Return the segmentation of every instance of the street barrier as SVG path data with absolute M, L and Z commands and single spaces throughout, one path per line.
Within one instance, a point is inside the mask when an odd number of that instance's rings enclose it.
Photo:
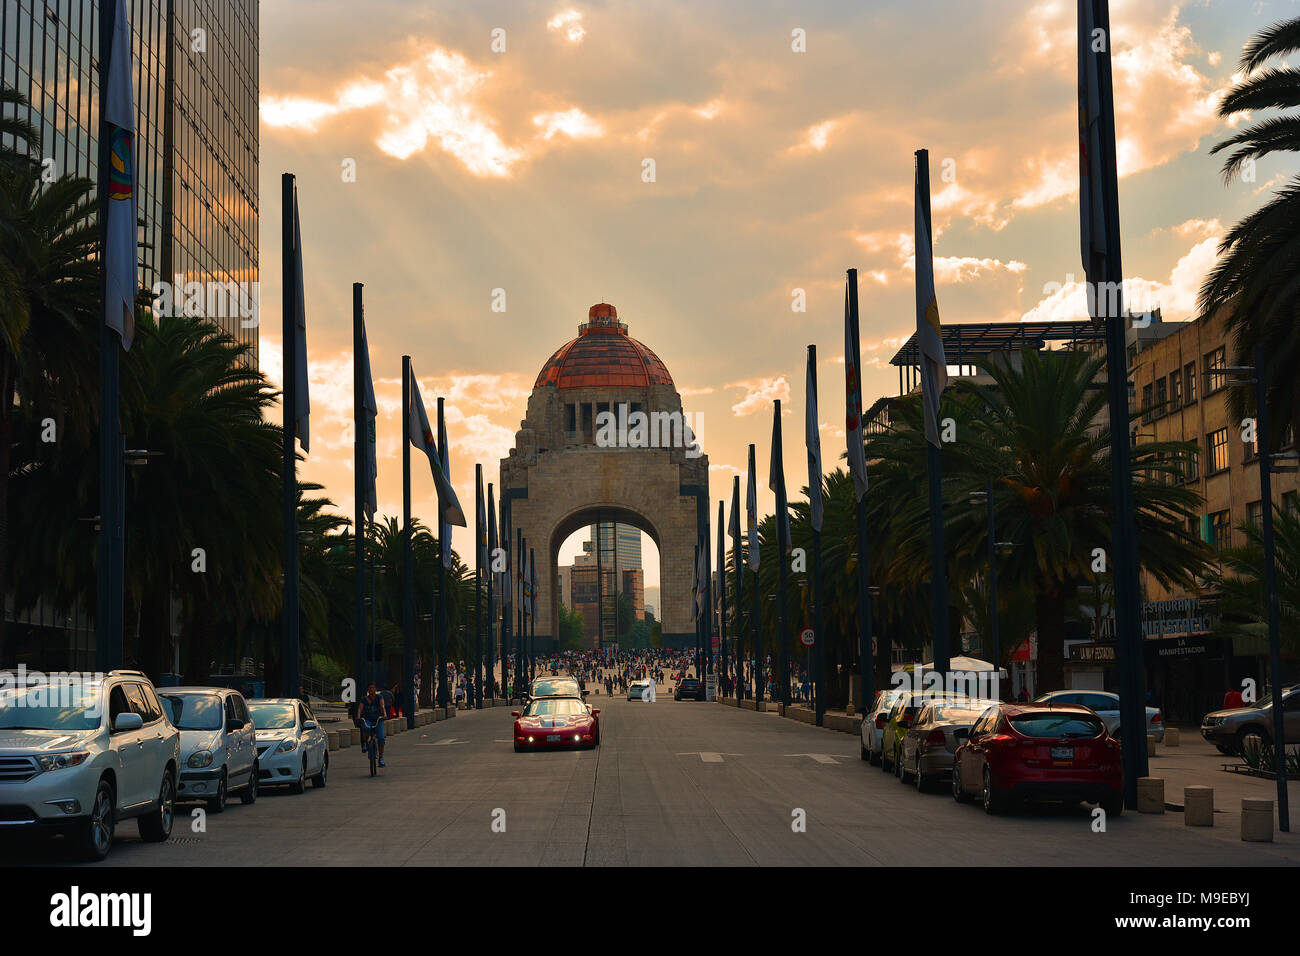
M 1164 778 L 1140 777 L 1137 781 L 1137 809 L 1139 813 L 1164 814 Z
M 1212 787 L 1201 785 L 1193 785 L 1184 787 L 1184 824 L 1188 826 L 1213 826 L 1214 806 L 1214 791 Z
M 1273 842 L 1273 830 L 1274 804 L 1273 800 L 1254 798 L 1243 798 L 1241 816 L 1241 840 L 1248 842 Z

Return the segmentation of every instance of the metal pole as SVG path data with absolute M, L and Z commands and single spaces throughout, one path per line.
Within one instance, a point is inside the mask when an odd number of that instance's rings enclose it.
M 299 575 L 298 566 L 296 460 L 295 446 L 297 371 L 296 355 L 297 323 L 295 256 L 299 241 L 294 229 L 295 179 L 292 173 L 284 173 L 282 177 L 282 311 L 283 425 L 282 438 L 283 448 L 282 515 L 284 530 L 284 573 L 282 615 L 282 656 L 281 697 L 297 697 L 299 693 Z
M 763 671 L 761 629 L 761 615 L 759 591 L 758 571 L 753 571 L 752 603 L 752 626 L 754 662 L 752 666 L 754 686 L 754 700 L 758 702 L 764 700 L 765 692 L 763 685 Z
M 742 557 L 739 536 L 732 541 L 733 559 L 736 582 L 736 643 L 734 659 L 737 704 L 746 697 L 746 689 L 744 671 L 745 654 L 744 643 L 744 629 L 742 625 L 743 591 L 743 570 L 744 562 Z M 739 506 L 739 475 L 733 477 L 733 499 L 736 503 L 737 517 Z M 739 526 L 736 533 L 739 535 Z
M 123 468 L 119 414 L 120 400 L 119 336 L 108 325 L 106 311 L 109 307 L 108 272 L 105 268 L 101 277 L 100 353 L 99 492 L 100 514 L 98 548 L 96 629 L 96 668 L 105 673 L 121 666 L 123 659 L 123 614 L 124 539 L 121 500 Z M 105 262 L 108 242 L 109 182 L 112 139 L 106 119 L 109 84 L 108 80 L 115 24 L 115 4 L 110 0 L 99 0 L 98 13 L 100 32 L 99 59 L 99 97 L 98 208 L 101 263 Z
M 872 608 L 869 584 L 869 561 L 866 494 L 856 501 L 857 568 L 859 619 L 859 666 L 861 673 L 863 697 L 861 708 L 864 714 L 874 701 L 874 656 L 872 648 Z M 852 332 L 853 368 L 860 371 L 860 354 L 857 269 L 847 269 L 850 324 Z M 861 391 L 860 372 L 857 372 L 857 388 L 860 397 Z M 861 428 L 866 426 L 860 420 L 861 410 L 860 406 L 857 410 Z
M 1000 644 L 997 578 L 997 564 L 995 530 L 995 518 L 992 479 L 986 481 L 987 518 L 989 542 L 989 595 L 991 624 L 992 662 L 994 666 L 994 681 L 998 680 L 1000 664 Z
M 410 440 L 407 435 L 402 442 L 403 454 L 403 604 L 404 640 L 402 673 L 407 687 L 413 689 L 415 661 L 415 639 L 412 536 L 411 517 Z M 409 354 L 402 357 L 403 397 L 402 420 L 404 425 L 410 421 L 411 379 L 411 363 Z
M 447 663 L 448 639 L 446 560 L 450 550 L 450 542 L 448 538 L 449 526 L 442 522 L 442 503 L 438 501 L 438 554 L 437 587 L 438 601 L 435 637 L 438 666 L 437 670 L 438 690 L 438 706 L 446 709 L 454 705 L 449 694 Z M 438 457 L 443 471 L 448 474 L 447 438 L 444 415 L 444 397 L 437 398 Z
M 363 429 L 363 393 L 364 387 L 361 362 L 364 345 L 363 326 L 363 283 L 353 283 L 354 416 L 354 540 L 355 590 L 354 643 L 356 698 L 358 703 L 364 695 L 365 647 L 365 559 L 366 543 L 365 504 L 369 477 L 365 449 L 369 436 Z
M 483 526 L 485 505 L 483 497 L 482 463 L 476 463 L 475 582 L 475 623 L 474 696 L 469 702 L 472 707 L 482 710 L 483 652 L 483 571 L 482 566 L 485 547 L 483 543 L 486 530 Z
M 726 630 L 726 609 L 727 603 L 725 569 L 725 515 L 724 503 L 720 500 L 718 504 L 717 535 L 717 563 L 716 574 L 718 591 L 717 616 L 719 639 L 719 653 L 717 681 L 717 694 L 722 691 L 721 685 L 727 676 Z M 711 606 L 710 613 L 714 612 Z
M 1272 455 L 1267 422 L 1267 387 L 1264 370 L 1266 358 L 1264 347 L 1257 344 L 1254 351 L 1256 401 L 1256 430 L 1259 452 L 1257 456 L 1260 480 L 1263 542 L 1265 569 L 1265 583 L 1272 691 L 1273 737 L 1279 830 L 1289 833 L 1289 806 L 1286 769 L 1286 737 L 1284 725 L 1282 675 L 1279 623 L 1279 611 L 1271 486 Z

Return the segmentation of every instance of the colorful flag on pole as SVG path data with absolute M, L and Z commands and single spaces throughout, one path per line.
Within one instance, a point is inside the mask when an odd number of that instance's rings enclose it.
M 417 448 L 425 453 L 429 461 L 438 496 L 440 516 L 442 520 L 452 525 L 466 527 L 466 520 L 455 492 L 445 475 L 440 464 L 437 446 L 413 369 L 410 376 L 411 395 L 408 428 L 408 440 Z
M 1080 181 L 1080 216 L 1082 261 L 1088 283 L 1093 290 L 1103 277 L 1101 265 L 1107 255 L 1105 220 L 1106 200 L 1102 163 L 1100 118 L 1103 107 L 1100 86 L 1099 58 L 1105 55 L 1109 40 L 1097 27 L 1095 0 L 1078 0 L 1078 102 Z M 1101 301 L 1094 292 L 1094 301 Z M 1094 318 L 1105 317 L 1094 314 Z
M 139 288 L 137 223 L 138 187 L 135 141 L 136 116 L 132 84 L 131 29 L 127 17 L 125 0 L 114 0 L 114 32 L 106 77 L 100 79 L 107 84 L 105 111 L 100 135 L 108 137 L 110 169 L 100 172 L 101 188 L 107 188 L 106 246 L 103 251 L 106 275 L 105 323 L 119 335 L 124 349 L 129 351 L 133 341 L 135 299 Z
M 376 439 L 377 404 L 375 396 L 364 320 L 362 320 L 361 333 L 362 349 L 356 360 L 361 363 L 362 383 L 361 403 L 364 421 L 360 424 L 363 430 L 362 439 L 366 469 L 366 492 L 363 508 L 367 520 L 373 522 L 377 509 L 377 462 Z
M 769 477 L 769 489 L 776 494 L 776 526 L 778 534 L 778 548 L 787 550 L 791 545 L 790 529 L 783 464 L 781 416 L 781 407 L 780 400 L 774 400 L 774 417 Z
M 940 445 L 938 422 L 940 398 L 947 385 L 947 365 L 942 340 L 942 334 L 934 281 L 931 241 L 931 227 L 926 214 L 928 196 L 923 198 L 918 156 L 915 195 L 915 262 L 917 337 L 918 359 L 922 384 L 925 434 L 927 440 L 936 447 Z
M 752 571 L 756 572 L 760 569 L 761 551 L 759 536 L 759 522 L 756 483 L 755 446 L 750 444 L 748 450 L 747 501 L 747 536 L 748 540 L 747 555 L 747 563 Z
M 814 531 L 821 532 L 823 524 L 822 468 L 820 442 L 816 369 L 816 352 L 814 344 L 808 346 L 806 384 L 806 409 L 805 432 L 809 474 L 809 497 L 811 525 Z
M 859 365 L 860 360 L 858 318 L 856 311 L 851 309 L 848 282 L 846 282 L 844 310 L 845 322 L 845 353 L 844 358 L 846 381 L 846 433 L 848 466 L 855 485 L 855 500 L 860 501 L 867 491 L 868 483 L 862 429 L 862 398 Z M 851 270 L 855 281 L 857 270 Z

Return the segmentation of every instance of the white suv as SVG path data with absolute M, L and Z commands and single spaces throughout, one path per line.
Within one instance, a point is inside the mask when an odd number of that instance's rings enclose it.
M 0 682 L 0 837 L 4 832 L 42 828 L 68 833 L 88 859 L 103 860 L 112 848 L 116 821 L 136 817 L 142 840 L 161 843 L 171 835 L 179 760 L 180 734 L 168 719 L 151 682 L 139 671 L 117 670 L 108 674 L 56 682 Z

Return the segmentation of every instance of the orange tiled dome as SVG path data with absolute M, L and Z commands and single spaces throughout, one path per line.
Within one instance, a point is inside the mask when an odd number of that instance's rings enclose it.
M 652 385 L 674 385 L 665 364 L 645 345 L 629 336 L 626 324 L 619 322 L 616 307 L 607 303 L 600 303 L 590 307 L 588 321 L 579 327 L 579 335 L 556 351 L 545 364 L 534 386 L 554 385 L 559 388 L 617 387 L 643 388 Z

